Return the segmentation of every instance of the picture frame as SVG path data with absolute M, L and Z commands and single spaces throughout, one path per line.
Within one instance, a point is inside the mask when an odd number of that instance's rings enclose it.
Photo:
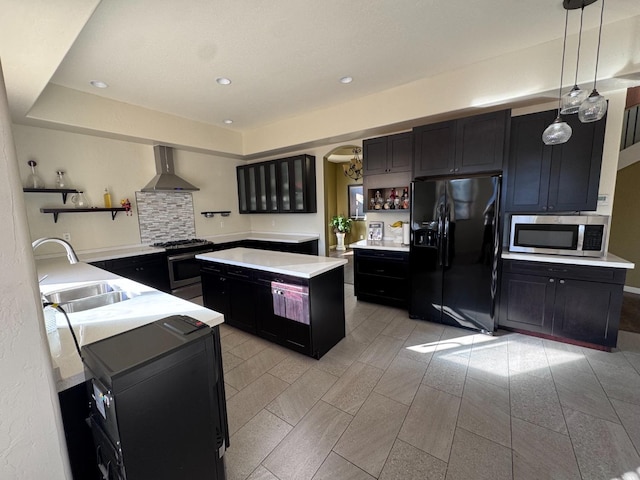
M 348 190 L 348 205 L 349 217 L 355 220 L 365 219 L 365 210 L 363 190 L 363 184 L 352 184 L 347 186 Z

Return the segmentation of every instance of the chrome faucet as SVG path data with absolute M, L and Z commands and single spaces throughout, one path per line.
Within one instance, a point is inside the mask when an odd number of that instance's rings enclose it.
M 74 264 L 79 262 L 79 261 L 75 252 L 70 244 L 64 240 L 58 238 L 50 237 L 46 237 L 35 240 L 32 244 L 34 252 L 36 248 L 45 243 L 57 243 L 63 246 L 66 250 L 68 259 L 70 264 Z

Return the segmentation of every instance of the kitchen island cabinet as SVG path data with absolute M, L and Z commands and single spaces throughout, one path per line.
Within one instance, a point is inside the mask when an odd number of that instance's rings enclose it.
M 590 266 L 587 259 L 582 266 L 568 263 L 532 261 L 517 259 L 503 261 L 499 323 L 499 327 L 608 350 L 616 346 L 626 271 L 630 263 L 621 268 L 606 267 L 607 262 L 603 261 L 598 265 L 595 259 Z
M 321 357 L 345 336 L 344 289 L 344 266 L 347 260 L 282 252 L 268 252 L 245 248 L 235 248 L 227 250 L 196 255 L 201 262 L 204 306 L 220 310 L 224 313 L 226 323 L 317 359 Z

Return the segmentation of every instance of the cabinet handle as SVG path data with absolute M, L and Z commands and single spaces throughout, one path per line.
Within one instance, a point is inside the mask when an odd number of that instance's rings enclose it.
M 565 280 L 560 280 L 560 284 L 565 284 Z
M 453 173 L 454 171 L 454 169 L 450 169 L 450 173 Z
M 375 269 L 374 272 L 377 273 L 383 273 L 386 271 L 383 269 Z
M 550 283 L 554 283 L 555 281 L 555 279 L 551 278 L 549 280 Z
M 455 168 L 454 171 L 457 172 L 459 171 L 459 168 Z
M 553 204 L 552 206 L 551 204 L 549 207 L 548 205 L 548 210 L 553 210 L 554 208 Z
M 542 209 L 543 210 L 547 211 L 545 210 L 547 210 L 547 206 L 543 206 Z

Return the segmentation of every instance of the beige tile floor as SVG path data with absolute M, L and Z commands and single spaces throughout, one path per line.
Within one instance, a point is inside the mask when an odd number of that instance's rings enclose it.
M 495 337 L 410 319 L 403 310 L 356 301 L 351 285 L 345 285 L 347 337 L 318 362 L 225 325 L 221 329 L 231 443 L 225 457 L 228 480 L 259 480 L 472 479 L 640 479 L 640 334 L 621 332 L 616 351 L 608 353 L 501 331 Z

